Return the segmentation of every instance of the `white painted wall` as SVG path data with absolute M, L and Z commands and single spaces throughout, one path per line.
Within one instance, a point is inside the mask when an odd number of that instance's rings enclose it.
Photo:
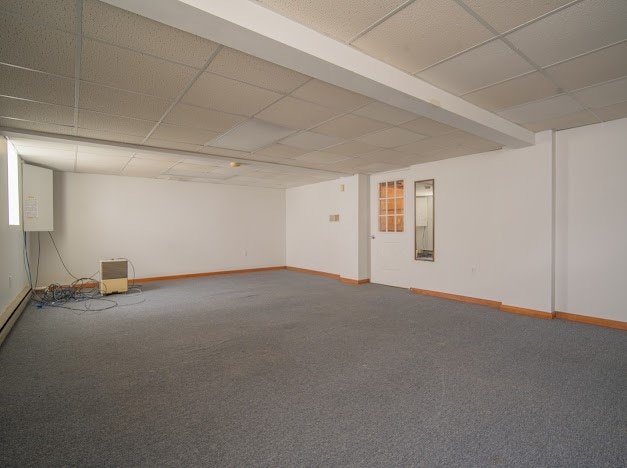
M 551 311 L 551 293 L 552 147 L 550 131 L 538 135 L 538 144 L 525 149 L 497 151 L 412 166 L 406 173 L 407 190 L 413 191 L 413 181 L 435 179 L 435 262 L 411 260 L 402 264 L 411 287 L 494 300 L 510 305 L 545 311 Z M 410 257 L 414 249 L 413 217 L 406 221 L 412 236 L 403 236 L 404 250 Z M 373 207 L 371 216 L 375 216 L 377 207 Z M 414 207 L 408 208 L 407 213 L 413 213 Z
M 345 221 L 341 212 L 342 205 L 339 188 L 341 183 L 347 183 L 335 180 L 293 188 L 286 190 L 286 262 L 288 266 L 313 270 L 335 274 L 340 274 L 341 264 L 341 239 L 342 225 Z M 332 214 L 340 214 L 340 222 L 330 222 L 328 217 Z
M 344 191 L 339 193 L 340 205 L 340 264 L 338 272 L 342 278 L 361 280 L 369 278 L 369 182 L 369 177 L 365 175 L 356 175 L 342 178 L 338 182 L 344 185 Z
M 560 311 L 621 321 L 627 321 L 625 294 L 627 283 L 627 118 L 610 122 L 558 132 L 556 136 L 557 151 L 556 156 L 557 172 L 556 197 L 558 214 L 556 226 L 557 237 L 556 260 L 556 309 Z
M 0 315 L 10 303 L 11 303 L 28 284 L 23 257 L 23 235 L 22 226 L 8 226 L 8 194 L 7 189 L 8 185 L 7 172 L 7 142 L 5 138 L 0 136 L 0 260 Z
M 286 191 L 286 257 L 288 266 L 313 270 L 339 275 L 343 278 L 354 280 L 368 279 L 370 271 L 369 224 L 369 177 L 365 175 L 354 175 L 316 184 L 293 188 Z M 340 214 L 340 222 L 329 222 L 330 214 Z M 342 185 L 344 190 L 339 190 Z
M 75 276 L 89 276 L 98 270 L 99 260 L 116 257 L 128 257 L 135 265 L 137 277 L 144 277 L 254 268 L 285 265 L 285 195 L 284 190 L 249 187 L 192 183 L 139 178 L 54 172 L 55 226 L 54 237 L 68 267 Z M 41 233 L 42 252 L 39 285 L 70 280 L 56 256 L 47 233 Z

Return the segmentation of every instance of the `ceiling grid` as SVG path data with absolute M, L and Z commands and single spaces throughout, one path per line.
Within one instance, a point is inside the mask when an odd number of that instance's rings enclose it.
M 478 126 L 501 118 L 534 131 L 568 128 L 627 116 L 627 4 L 622 0 L 549 0 L 540 3 L 524 0 L 392 0 L 319 0 L 236 0 L 223 7 L 226 14 L 252 5 L 273 15 L 248 15 L 237 27 L 241 32 L 257 21 L 277 20 L 277 28 L 292 28 L 296 52 L 298 35 L 313 38 L 320 32 L 320 44 L 362 52 L 382 63 L 394 62 L 419 90 L 429 83 L 442 90 L 443 105 L 409 106 L 393 93 L 373 95 L 368 81 L 324 80 L 304 69 L 326 58 L 295 54 L 286 49 L 279 61 L 251 52 L 257 46 L 233 47 L 245 34 L 223 43 L 180 24 L 173 28 L 170 19 L 202 4 L 199 0 L 162 0 L 165 19 L 157 22 L 149 11 L 154 5 L 143 2 L 146 15 L 133 13 L 142 2 L 135 0 L 5 0 L 0 6 L 0 128 L 13 139 L 25 161 L 63 170 L 285 188 L 356 173 L 371 173 L 434 160 L 499 149 L 504 144 L 476 135 L 478 127 L 459 120 L 441 120 L 443 110 L 455 112 L 466 102 L 488 113 L 476 113 Z M 416 51 L 412 64 L 424 63 L 417 70 L 399 54 L 395 59 L 384 52 L 394 44 L 395 49 Z M 404 28 L 416 19 L 430 23 L 427 33 L 418 27 Z M 203 21 L 208 13 L 199 8 L 195 20 Z M 240 162 L 241 168 L 230 168 L 230 161 Z M 347 68 L 354 56 L 346 55 Z

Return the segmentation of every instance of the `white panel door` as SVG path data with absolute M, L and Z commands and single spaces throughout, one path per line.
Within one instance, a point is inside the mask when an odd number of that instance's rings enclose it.
M 406 208 L 413 206 L 407 201 L 412 192 L 410 184 L 404 174 L 394 173 L 371 175 L 371 282 L 381 284 L 405 288 L 409 287 L 408 265 L 412 262 L 412 227 L 414 222 L 411 209 Z

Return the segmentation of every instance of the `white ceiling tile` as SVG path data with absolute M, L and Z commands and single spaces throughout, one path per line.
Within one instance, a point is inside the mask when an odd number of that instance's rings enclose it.
M 148 94 L 164 98 L 173 98 L 179 95 L 197 72 L 195 69 L 156 58 L 137 52 L 124 49 L 85 38 L 82 45 L 81 79 L 107 85 L 125 90 Z
M 256 161 L 265 162 L 282 163 L 286 161 L 290 161 L 291 159 L 281 156 L 276 156 L 266 155 L 259 153 L 255 153 L 250 156 L 250 159 Z
M 334 119 L 312 129 L 318 133 L 350 139 L 388 127 L 389 124 L 350 114 L 347 114 Z
M 0 117 L 7 117 L 45 123 L 70 126 L 73 125 L 74 117 L 74 112 L 72 107 L 47 104 L 0 96 Z
M 187 143 L 172 141 L 163 140 L 156 138 L 149 138 L 145 143 L 145 145 L 161 148 L 173 149 L 178 150 L 194 152 L 198 151 L 202 148 L 202 144 L 197 144 Z M 158 158 L 143 158 L 146 159 L 160 159 Z M 170 158 L 167 160 L 174 159 L 175 158 Z
M 553 130 L 560 130 L 592 124 L 600 122 L 600 119 L 596 118 L 594 115 L 587 111 L 582 111 L 567 115 L 550 119 L 543 120 L 524 125 L 528 129 L 535 132 L 552 129 Z
M 406 165 L 413 156 L 409 154 L 388 149 L 384 149 L 363 155 L 358 157 L 361 160 L 365 162 L 376 163 L 384 163 Z
M 223 166 L 224 162 L 215 160 L 208 158 L 204 158 L 201 156 L 193 159 L 191 158 L 186 158 L 179 162 L 182 164 L 186 164 L 198 166 L 202 166 L 212 168 Z
M 589 87 L 573 93 L 575 97 L 579 99 L 586 107 L 593 108 L 597 108 L 604 107 L 622 102 L 627 100 L 627 77 L 622 79 L 616 80 L 595 86 Z
M 315 163 L 327 164 L 341 161 L 349 158 L 348 156 L 318 151 L 298 156 L 294 158 L 295 160 L 308 162 Z
M 74 130 L 73 126 L 64 126 L 39 122 L 38 122 L 0 117 L 0 126 L 11 128 L 32 130 L 50 133 L 55 133 L 68 135 L 73 134 Z
M 172 165 L 172 163 L 165 161 L 150 160 L 144 159 L 132 158 L 124 168 L 121 175 L 145 177 L 155 177 L 169 169 Z
M 84 155 L 78 154 L 76 157 L 76 170 L 79 172 L 93 172 L 111 174 L 118 174 L 126 165 L 131 158 L 117 158 L 113 157 L 109 159 L 98 158 L 92 155 Z
M 347 173 L 358 173 L 361 166 L 368 165 L 372 163 L 355 157 L 346 157 L 348 158 L 339 162 L 329 164 L 324 168 L 331 171 L 337 171 Z
M 141 144 L 143 140 L 143 137 L 134 135 L 119 133 L 108 131 L 95 130 L 82 128 L 78 128 L 77 135 L 82 137 L 100 140 L 128 143 L 137 144 Z
M 201 174 L 206 174 L 210 173 L 212 169 L 218 167 L 206 164 L 198 164 L 182 163 L 178 163 L 170 168 L 167 173 L 177 175 L 187 175 L 198 176 Z
M 392 148 L 408 144 L 426 138 L 424 136 L 402 128 L 397 127 L 393 127 L 388 129 L 367 135 L 359 138 L 358 141 L 384 148 Z
M 138 159 L 146 159 L 166 161 L 173 163 L 179 162 L 183 160 L 181 155 L 172 154 L 142 151 L 136 151 L 133 156 Z M 151 145 L 151 140 L 149 139 L 146 143 L 147 145 Z M 170 144 L 170 142 L 163 142 L 167 144 Z
M 87 153 L 78 152 L 76 160 L 76 167 L 77 171 L 82 172 L 93 171 L 107 173 L 118 173 L 126 166 L 130 159 L 130 157 L 109 156 L 104 156 Z
M 559 93 L 557 87 L 548 79 L 538 72 L 534 72 L 467 94 L 463 95 L 463 99 L 490 111 L 494 111 L 508 108 L 554 95 Z
M 450 142 L 446 140 L 447 135 L 451 134 L 440 134 L 442 135 L 435 136 L 399 147 L 398 150 L 406 153 L 413 154 L 423 154 L 430 151 L 439 150 L 448 146 L 456 146 Z
M 202 129 L 188 127 L 184 127 L 161 123 L 150 137 L 159 140 L 166 140 L 176 142 L 188 143 L 196 145 L 202 145 L 207 142 L 218 136 L 218 133 Z
M 183 102 L 190 104 L 202 106 L 229 113 L 250 116 L 255 114 L 281 97 L 278 93 L 210 73 L 204 73 L 184 96 Z
M 604 121 L 609 121 L 621 118 L 627 117 L 627 102 L 620 103 L 597 109 L 594 109 L 594 113 L 600 118 Z
M 0 62 L 16 65 L 69 77 L 74 77 L 74 58 L 75 40 L 72 34 L 58 30 L 46 28 L 27 21 L 20 17 L 0 12 Z
M 398 125 L 409 121 L 415 119 L 417 115 L 399 108 L 381 102 L 375 101 L 352 112 L 355 114 L 390 124 L 394 125 Z
M 348 111 L 372 102 L 372 99 L 365 96 L 330 84 L 316 79 L 312 79 L 304 85 L 292 93 L 292 96 L 330 108 L 342 111 Z
M 340 138 L 310 132 L 301 132 L 286 138 L 281 142 L 287 145 L 310 150 L 318 150 L 346 141 Z
M 102 131 L 109 131 L 117 133 L 141 136 L 146 136 L 154 126 L 156 122 L 128 118 L 126 117 L 116 116 L 84 110 L 79 110 L 78 126 L 81 128 Z
M 384 172 L 402 168 L 406 166 L 404 164 L 384 163 L 378 162 L 376 163 L 370 163 L 365 165 L 359 166 L 360 173 L 368 174 L 372 174 L 380 172 Z
M 238 125 L 232 129 L 209 142 L 211 146 L 250 152 L 268 145 L 294 133 L 294 130 L 257 119 L 250 119 Z
M 356 141 L 349 142 L 327 148 L 324 150 L 327 152 L 353 156 L 356 156 L 378 150 L 380 149 L 380 147 Z
M 76 13 L 75 8 L 76 4 L 76 0 L 56 0 L 52 1 L 32 0 L 2 0 L 0 9 L 20 15 L 29 20 L 36 23 L 40 23 L 49 27 L 60 29 L 73 33 L 75 32 Z
M 573 90 L 600 83 L 627 75 L 627 41 L 565 62 L 546 69 L 547 73 L 551 76 L 563 87 L 568 90 Z
M 533 67 L 500 40 L 495 40 L 474 49 L 435 66 L 419 74 L 419 77 L 441 88 L 458 95 L 532 71 Z
M 267 61 L 258 58 L 230 48 L 224 47 L 210 64 L 208 71 L 217 74 L 230 78 L 236 79 L 253 85 L 283 93 L 288 93 L 308 81 L 310 77 Z
M 275 103 L 256 115 L 257 118 L 280 125 L 296 129 L 307 129 L 313 126 L 329 119 L 337 115 L 339 111 L 331 109 L 298 99 L 293 98 L 288 96 Z
M 469 48 L 492 37 L 492 33 L 456 3 L 452 0 L 421 0 L 413 3 L 355 41 L 353 45 L 366 53 L 409 72 L 414 73 L 450 56 Z
M 456 130 L 455 128 L 441 123 L 425 117 L 421 117 L 419 118 L 400 125 L 402 127 L 420 134 L 428 136 L 433 136 L 448 133 Z
M 81 81 L 79 91 L 80 95 L 79 100 L 79 107 L 83 109 L 115 115 L 146 120 L 158 121 L 170 105 L 169 101 L 157 98 L 153 96 L 116 89 L 101 85 L 84 81 Z
M 255 155 L 259 154 L 261 155 L 278 158 L 291 158 L 305 153 L 307 150 L 286 145 L 280 144 L 276 144 L 263 148 L 255 152 Z
M 540 1 L 534 0 L 463 0 L 465 4 L 486 21 L 495 29 L 501 33 L 512 29 L 539 17 L 556 9 L 572 1 L 573 0 L 544 0 Z
M 251 153 L 246 152 L 227 149 L 223 148 L 218 148 L 209 146 L 205 146 L 199 150 L 200 152 L 205 154 L 212 155 L 231 157 L 237 158 L 238 157 L 245 157 Z
M 74 106 L 74 80 L 48 74 L 0 64 L 0 94 L 6 96 L 16 97 L 54 104 L 70 106 Z
M 84 0 L 83 7 L 83 35 L 106 42 L 180 63 L 200 69 L 219 45 L 200 37 L 115 7 L 99 1 L 91 0 Z
M 133 156 L 133 151 L 129 149 L 122 149 L 114 147 L 80 144 L 75 147 L 78 154 L 89 155 L 105 159 L 113 157 L 129 159 Z
M 507 36 L 510 41 L 536 63 L 543 67 L 593 50 L 623 40 L 627 39 L 627 2 L 623 0 L 585 0 L 519 30 Z
M 179 103 L 169 112 L 163 122 L 184 126 L 188 126 L 205 129 L 217 132 L 223 132 L 246 120 L 245 117 L 212 110 L 207 108 L 195 106 Z
M 254 169 L 246 164 L 243 164 L 237 167 L 233 167 L 225 166 L 212 169 L 210 173 L 211 175 L 216 177 L 221 175 L 222 176 L 228 176 L 230 177 L 238 175 L 242 175 L 247 174 L 253 171 Z
M 565 95 L 561 95 L 555 97 L 539 101 L 532 102 L 498 112 L 498 114 L 507 119 L 520 124 L 528 123 L 560 117 L 584 110 L 576 101 L 570 97 Z
M 318 0 L 313 2 L 305 0 L 259 0 L 259 3 L 276 11 L 282 15 L 299 22 L 308 27 L 343 41 L 347 41 L 402 4 L 406 0 L 346 0 L 339 2 L 335 0 Z

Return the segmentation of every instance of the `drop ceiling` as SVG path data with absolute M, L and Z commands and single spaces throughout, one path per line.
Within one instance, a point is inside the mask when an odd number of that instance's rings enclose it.
M 623 0 L 343 0 L 286 0 L 234 1 L 231 5 L 255 8 L 281 18 L 294 34 L 322 34 L 320 43 L 366 57 L 402 81 L 406 89 L 437 89 L 441 98 L 409 106 L 402 93 L 382 92 L 369 76 L 337 72 L 337 82 L 322 74 L 323 58 L 311 56 L 306 64 L 296 49 L 273 60 L 243 33 L 217 41 L 195 34 L 177 28 L 128 11 L 143 3 L 126 0 L 1 0 L 0 5 L 0 125 L 25 161 L 63 171 L 284 188 L 333 179 L 344 175 L 392 170 L 414 164 L 502 148 L 504 139 L 484 130 L 494 122 L 505 133 L 524 134 L 517 125 L 533 132 L 567 128 L 627 117 L 627 3 Z M 190 8 L 200 2 L 162 0 L 159 8 Z M 458 108 L 463 120 L 445 113 Z M 230 161 L 241 162 L 241 167 L 231 168 Z M 247 19 L 253 29 L 255 17 Z

